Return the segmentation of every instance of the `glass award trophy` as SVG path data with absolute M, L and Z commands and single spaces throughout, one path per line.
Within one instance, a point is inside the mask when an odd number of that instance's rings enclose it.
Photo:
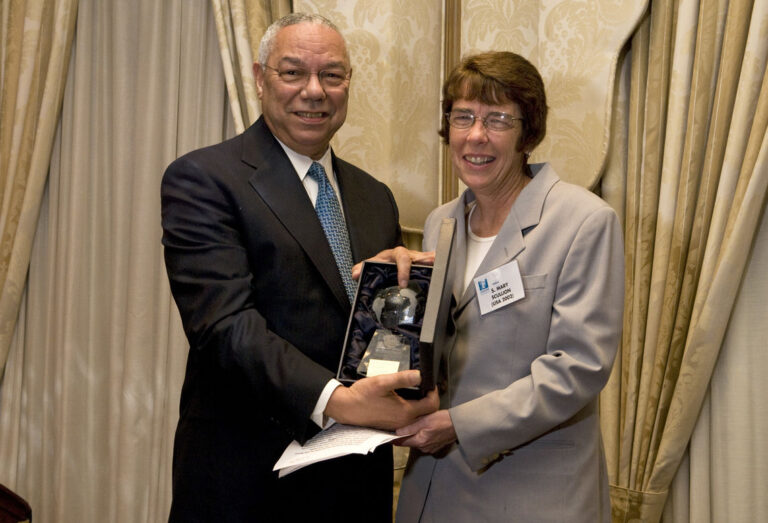
M 434 265 L 411 265 L 408 285 L 401 289 L 398 284 L 398 266 L 392 262 L 363 261 L 357 291 L 352 306 L 336 377 L 342 384 L 349 386 L 363 378 L 406 370 L 418 370 L 421 375 L 420 385 L 398 389 L 396 393 L 407 398 L 421 398 L 438 384 L 443 348 L 449 345 L 454 331 L 450 318 L 451 305 L 455 303 L 451 289 L 453 279 L 449 274 L 449 264 L 457 220 L 446 218 L 442 220 L 435 250 Z
M 420 322 L 426 299 L 425 293 L 416 282 L 410 281 L 407 287 L 391 286 L 379 289 L 376 293 L 371 306 L 378 324 L 356 371 L 363 376 L 371 376 L 396 372 L 409 369 L 411 362 L 411 340 L 405 334 L 403 329 Z

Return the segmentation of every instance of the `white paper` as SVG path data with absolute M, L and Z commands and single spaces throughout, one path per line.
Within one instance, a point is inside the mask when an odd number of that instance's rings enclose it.
M 394 432 L 390 432 L 362 427 L 346 425 L 337 423 L 327 429 L 322 431 L 309 440 L 303 446 L 294 440 L 286 449 L 273 468 L 273 470 L 279 470 L 279 478 L 305 466 L 318 462 L 354 453 L 363 454 L 371 452 L 378 446 L 400 438 Z

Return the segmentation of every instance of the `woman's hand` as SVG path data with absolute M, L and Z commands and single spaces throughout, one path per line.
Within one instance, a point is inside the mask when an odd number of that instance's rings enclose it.
M 419 418 L 416 422 L 396 430 L 397 435 L 402 435 L 404 438 L 395 442 L 397 445 L 416 448 L 422 452 L 430 454 L 434 454 L 457 440 L 457 436 L 448 410 L 443 409 Z

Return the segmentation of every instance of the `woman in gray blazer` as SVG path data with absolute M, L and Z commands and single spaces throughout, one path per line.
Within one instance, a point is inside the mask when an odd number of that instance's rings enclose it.
M 610 517 L 607 479 L 598 419 L 598 395 L 608 378 L 619 342 L 623 304 L 623 250 L 620 225 L 614 211 L 598 197 L 583 188 L 563 182 L 548 164 L 527 164 L 528 155 L 544 138 L 547 109 L 543 81 L 533 65 L 515 53 L 493 52 L 467 57 L 451 74 L 443 88 L 444 121 L 440 133 L 449 145 L 456 173 L 468 188 L 461 197 L 433 211 L 425 224 L 424 249 L 433 250 L 442 217 L 457 219 L 457 236 L 454 252 L 455 337 L 446 351 L 446 387 L 441 392 L 441 409 L 398 431 L 407 437 L 400 443 L 413 448 L 400 494 L 397 517 L 400 522 L 425 521 L 608 522 Z

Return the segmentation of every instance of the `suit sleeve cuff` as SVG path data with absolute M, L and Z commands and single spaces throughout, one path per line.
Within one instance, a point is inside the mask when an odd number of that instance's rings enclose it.
M 331 418 L 327 418 L 324 414 L 325 409 L 332 394 L 337 387 L 342 385 L 337 379 L 331 379 L 325 386 L 318 399 L 314 409 L 310 417 L 311 420 L 322 429 L 326 429 L 336 422 Z

